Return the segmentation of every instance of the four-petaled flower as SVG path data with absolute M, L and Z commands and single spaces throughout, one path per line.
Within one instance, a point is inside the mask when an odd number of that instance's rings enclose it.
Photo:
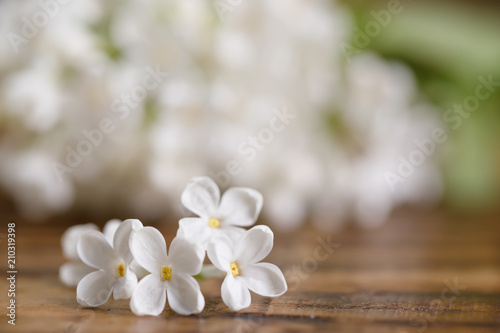
M 81 279 L 90 273 L 96 270 L 96 269 L 87 265 L 81 261 L 78 255 L 77 246 L 78 240 L 81 235 L 87 231 L 92 230 L 98 230 L 98 226 L 92 223 L 88 223 L 86 224 L 74 225 L 66 230 L 62 236 L 61 241 L 62 252 L 64 257 L 70 260 L 70 261 L 62 265 L 59 270 L 59 276 L 61 281 L 66 285 L 70 287 L 76 287 Z M 114 219 L 109 221 L 104 225 L 103 234 L 110 244 L 112 244 L 115 231 L 121 222 L 120 220 Z
M 270 252 L 273 246 L 273 233 L 267 226 L 259 225 L 247 231 L 238 239 L 232 239 L 225 234 L 215 238 L 208 244 L 207 253 L 209 259 L 216 267 L 227 273 L 221 288 L 221 295 L 224 302 L 231 310 L 236 311 L 240 310 L 249 306 L 251 302 L 250 290 L 263 296 L 272 297 L 280 296 L 287 291 L 287 285 L 284 276 L 278 267 L 269 263 L 260 263 Z
M 165 240 L 159 231 L 152 227 L 145 227 L 133 234 L 130 239 L 130 248 L 137 263 L 151 273 L 141 280 L 133 292 L 130 302 L 130 308 L 136 315 L 158 315 L 165 309 L 167 296 L 169 305 L 175 312 L 184 315 L 199 313 L 204 309 L 205 301 L 198 284 L 193 275 L 198 274 L 201 270 L 205 253 L 203 249 L 179 237 L 173 238 L 168 255 Z
M 97 269 L 80 280 L 77 287 L 77 300 L 81 305 L 94 307 L 102 305 L 108 301 L 112 292 L 115 299 L 129 299 L 137 283 L 137 276 L 132 271 L 129 266 L 133 259 L 129 246 L 129 241 L 131 233 L 142 228 L 142 223 L 138 220 L 130 219 L 121 223 L 116 230 L 113 239 L 112 246 L 107 240 L 103 233 L 96 230 L 88 231 L 81 235 L 78 241 L 77 248 L 80 259 L 87 265 Z
M 241 235 L 245 230 L 239 227 L 248 227 L 254 224 L 261 210 L 263 203 L 262 195 L 258 191 L 248 188 L 236 187 L 228 189 L 221 198 L 219 189 L 216 183 L 210 177 L 198 177 L 192 179 L 187 185 L 181 196 L 181 200 L 184 206 L 200 217 L 184 218 L 179 221 L 179 227 L 177 235 L 187 239 L 206 248 L 209 240 L 214 236 L 222 234 L 226 234 L 236 238 Z

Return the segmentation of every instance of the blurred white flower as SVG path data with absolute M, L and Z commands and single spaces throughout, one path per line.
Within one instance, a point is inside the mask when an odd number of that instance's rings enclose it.
M 61 245 L 63 256 L 70 261 L 62 265 L 59 270 L 59 279 L 67 286 L 72 287 L 76 287 L 78 283 L 83 277 L 92 272 L 96 270 L 95 269 L 83 263 L 78 256 L 77 245 L 80 235 L 90 230 L 98 230 L 98 227 L 92 223 L 75 225 L 67 229 L 62 236 L 61 241 Z
M 73 202 L 74 194 L 73 184 L 69 182 L 61 182 L 57 177 L 53 170 L 51 157 L 39 151 L 27 151 L 25 152 L 20 152 L 8 157 L 7 160 L 0 165 L 0 181 L 4 187 L 8 189 L 16 201 L 21 212 L 27 216 L 34 219 L 38 219 L 50 212 L 62 212 L 69 208 Z
M 11 75 L 2 81 L 4 96 L 4 105 L 11 117 L 17 118 L 25 125 L 28 130 L 39 132 L 44 132 L 53 128 L 59 120 L 64 97 L 60 88 L 60 84 L 57 80 L 57 66 L 54 59 L 44 57 L 35 61 L 32 66 Z
M 183 1 L 151 1 L 125 0 L 118 4 L 93 0 L 71 2 L 61 6 L 57 14 L 15 53 L 7 39 L 0 40 L 0 159 L 0 183 L 25 215 L 38 218 L 84 206 L 96 213 L 121 209 L 121 213 L 159 219 L 166 214 L 184 215 L 178 198 L 188 180 L 199 174 L 208 174 L 223 187 L 250 185 L 266 195 L 268 203 L 262 213 L 275 225 L 286 230 L 297 228 L 309 217 L 324 228 L 336 228 L 353 219 L 367 227 L 379 226 L 398 205 L 436 202 L 442 193 L 438 161 L 432 155 L 393 192 L 384 180 L 384 173 L 397 167 L 399 155 L 406 156 L 415 148 L 414 141 L 428 136 L 430 130 L 440 125 L 431 106 L 417 102 L 418 92 L 413 74 L 405 65 L 388 61 L 370 53 L 356 54 L 346 66 L 339 45 L 353 36 L 350 12 L 334 2 L 310 2 L 302 0 L 264 1 L 246 1 L 220 19 L 211 2 L 199 0 Z M 60 180 L 50 166 L 52 162 L 67 164 L 68 152 L 89 138 L 84 136 L 106 119 L 115 127 Z M 41 8 L 37 1 L 0 1 L 0 30 L 21 32 L 24 16 L 28 17 Z M 168 72 L 169 76 L 140 99 L 132 100 L 130 96 L 141 86 L 147 66 Z M 297 117 L 279 131 L 268 132 L 275 109 L 289 109 Z
M 106 223 L 103 228 L 102 232 L 106 239 L 110 245 L 113 245 L 113 239 L 116 232 L 116 231 L 122 222 L 121 220 L 117 219 L 113 219 L 106 222 Z

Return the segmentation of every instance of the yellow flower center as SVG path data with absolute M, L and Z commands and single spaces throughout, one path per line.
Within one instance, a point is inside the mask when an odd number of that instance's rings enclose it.
M 233 261 L 230 265 L 231 271 L 233 276 L 238 276 L 239 274 L 239 269 L 236 263 L 234 262 Z
M 122 277 L 125 275 L 125 266 L 124 264 L 120 264 L 117 269 L 119 276 Z
M 171 267 L 169 266 L 163 266 L 161 270 L 162 275 L 162 279 L 165 280 L 170 280 L 172 276 Z
M 210 227 L 215 228 L 219 228 L 220 226 L 220 221 L 218 219 L 214 218 L 210 218 L 208 224 Z

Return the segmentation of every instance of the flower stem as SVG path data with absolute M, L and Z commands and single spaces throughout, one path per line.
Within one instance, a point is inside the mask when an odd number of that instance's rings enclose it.
M 220 270 L 213 265 L 211 264 L 204 264 L 200 273 L 194 276 L 197 279 L 201 280 L 213 278 L 223 278 L 226 274 L 225 272 Z

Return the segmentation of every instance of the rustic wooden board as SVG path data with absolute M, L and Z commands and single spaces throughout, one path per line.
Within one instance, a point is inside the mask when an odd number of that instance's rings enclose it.
M 400 211 L 381 228 L 374 230 L 362 230 L 352 227 L 331 233 L 307 227 L 289 234 L 276 233 L 273 252 L 268 259 L 282 267 L 289 284 L 289 290 L 284 296 L 272 299 L 254 295 L 251 307 L 236 313 L 229 311 L 220 298 L 220 280 L 201 281 L 201 287 L 206 299 L 206 306 L 202 314 L 185 317 L 178 315 L 168 308 L 158 317 L 137 317 L 130 312 L 127 300 L 112 301 L 97 309 L 82 308 L 75 300 L 75 290 L 63 286 L 58 280 L 58 268 L 64 261 L 60 249 L 60 237 L 66 226 L 59 222 L 44 224 L 29 224 L 13 217 L 7 221 L 17 221 L 17 275 L 16 296 L 17 309 L 16 326 L 7 325 L 6 309 L 8 286 L 4 277 L 0 284 L 2 315 L 0 322 L 0 332 L 184 332 L 201 331 L 205 332 L 302 331 L 349 332 L 500 332 L 500 219 L 498 214 L 466 216 L 440 212 L 429 213 Z M 1 271 L 6 273 L 6 222 L 0 231 L 1 255 Z M 172 239 L 175 230 L 164 223 L 158 225 L 168 240 Z

